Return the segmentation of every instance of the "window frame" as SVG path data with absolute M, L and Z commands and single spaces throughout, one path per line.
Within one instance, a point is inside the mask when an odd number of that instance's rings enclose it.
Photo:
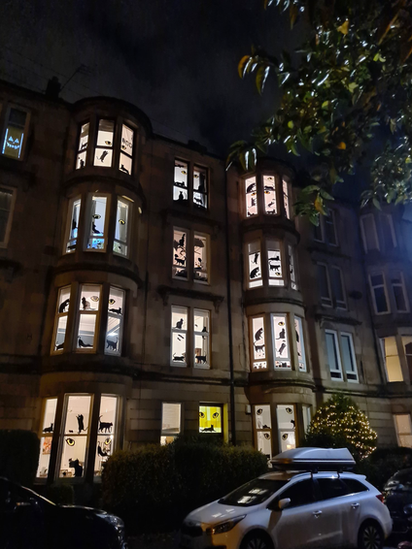
M 383 234 L 384 228 L 384 227 L 381 223 L 381 233 L 383 248 L 384 248 L 386 252 L 390 252 L 393 246 L 393 248 L 397 248 L 398 246 L 395 229 L 392 216 L 391 214 L 381 212 L 380 216 L 385 219 L 388 223 L 389 228 L 391 235 L 392 245 L 388 250 L 387 248 L 385 239 Z
M 51 344 L 50 355 L 56 355 L 61 354 L 65 352 L 65 346 L 67 349 L 69 337 L 68 339 L 67 335 L 69 332 L 69 315 L 71 311 L 70 308 L 70 301 L 75 302 L 72 296 L 73 292 L 72 284 L 68 284 L 68 285 L 57 288 L 57 294 L 56 305 L 54 315 L 54 321 Z M 67 317 L 66 326 L 65 338 L 61 349 L 56 349 L 56 342 L 59 319 L 63 317 Z M 63 304 L 59 304 L 61 293 L 67 288 L 69 292 L 69 308 L 67 312 L 59 312 L 60 306 Z
M 174 163 L 173 172 L 175 169 L 177 163 L 181 163 L 187 166 L 187 187 L 181 187 L 176 184 L 174 176 L 173 175 L 172 196 L 172 201 L 173 205 L 182 205 L 192 211 L 198 212 L 196 211 L 210 212 L 210 169 L 209 167 L 196 162 L 183 159 L 182 157 L 176 156 L 174 159 Z M 198 169 L 198 173 L 205 172 L 205 193 L 195 189 L 194 186 L 195 173 Z M 174 199 L 174 188 L 187 190 L 187 200 Z M 194 197 L 195 193 L 204 195 L 206 201 L 206 205 L 205 207 L 196 202 Z
M 212 336 L 212 310 L 194 305 L 187 306 L 176 303 L 172 303 L 170 307 L 170 354 L 169 363 L 171 367 L 189 368 L 193 370 L 197 370 L 212 369 L 212 344 L 211 340 Z M 209 330 L 206 336 L 201 336 L 208 338 L 208 356 L 205 362 L 200 363 L 196 361 L 195 348 L 195 336 L 204 333 L 195 330 L 195 311 L 204 312 L 208 313 Z M 180 333 L 185 334 L 185 355 L 184 360 L 173 360 L 174 351 L 173 353 L 173 333 Z M 172 326 L 172 319 L 173 309 L 185 310 L 187 326 L 185 330 Z
M 333 336 L 334 348 L 338 369 L 332 371 L 340 375 L 332 377 L 332 373 L 331 366 L 329 363 L 328 348 L 326 342 L 326 361 L 328 368 L 330 377 L 332 381 L 344 381 L 343 371 L 339 345 L 338 333 L 336 330 L 328 329 L 324 329 L 325 337 L 325 343 L 326 341 L 326 334 Z
M 108 248 L 109 232 L 109 225 L 111 214 L 111 205 L 112 193 L 102 193 L 98 192 L 94 193 L 93 192 L 87 194 L 86 200 L 85 225 L 86 230 L 84 236 L 83 252 L 89 252 L 106 253 Z M 91 228 L 92 220 L 91 209 L 94 197 L 99 198 L 106 198 L 105 216 L 103 234 L 102 240 L 104 240 L 104 244 L 103 248 L 98 248 L 88 247 L 89 242 L 94 239 Z
M 69 199 L 67 209 L 66 223 L 65 236 L 63 246 L 63 255 L 69 255 L 75 253 L 76 250 L 79 244 L 80 226 L 82 218 L 83 209 L 82 204 L 83 200 L 83 196 L 81 194 Z M 72 230 L 73 214 L 73 207 L 77 201 L 80 201 L 79 216 L 77 230 L 77 238 L 69 238 Z M 70 242 L 74 241 L 75 239 L 76 243 L 72 249 L 68 251 L 68 246 Z
M 211 256 L 211 238 L 210 234 L 200 231 L 179 226 L 173 226 L 172 231 L 172 258 L 171 275 L 173 280 L 178 280 L 183 282 L 187 282 L 209 286 L 211 285 L 211 268 L 210 264 Z M 206 245 L 206 270 L 202 270 L 199 272 L 205 274 L 207 280 L 201 280 L 195 276 L 195 263 L 194 259 L 195 255 L 195 240 L 197 236 L 201 239 L 205 239 Z M 185 235 L 186 244 L 185 245 L 185 265 L 179 266 L 176 250 L 174 246 L 175 241 L 180 242 L 175 237 L 175 232 L 178 231 Z M 186 277 L 176 275 L 176 271 L 186 269 Z
M 391 306 L 388 293 L 385 274 L 383 270 L 381 271 L 376 271 L 370 272 L 368 276 L 369 278 L 369 285 L 371 293 L 374 309 L 375 314 L 378 315 L 391 314 Z M 378 310 L 376 298 L 375 293 L 375 288 L 380 288 L 383 287 L 385 296 L 387 309 L 384 311 L 379 312 Z M 383 283 L 375 286 L 372 285 L 372 277 L 378 275 L 382 276 Z
M 7 220 L 5 230 L 4 237 L 3 241 L 0 241 L 0 249 L 7 248 L 10 237 L 12 225 L 15 206 L 17 193 L 17 189 L 13 187 L 6 185 L 0 184 L 0 192 L 2 188 L 7 191 L 11 190 L 11 198 L 10 209 L 8 212 Z
M 342 356 L 342 360 L 343 370 L 345 374 L 346 381 L 350 383 L 359 383 L 359 377 L 355 350 L 353 338 L 353 334 L 349 332 L 340 331 L 340 349 Z M 351 359 L 354 367 L 354 371 L 348 371 L 346 367 L 343 353 L 343 349 L 342 340 L 345 336 L 348 338 L 350 354 L 351 354 Z M 348 373 L 354 376 L 354 379 L 350 379 L 348 376 Z
M 290 327 L 289 325 L 290 315 L 289 313 L 278 312 L 270 313 L 270 322 L 272 343 L 273 363 L 273 369 L 276 371 L 292 371 L 292 362 L 293 350 L 291 346 Z M 276 343 L 274 321 L 275 317 L 284 319 L 284 323 L 285 337 L 283 338 L 286 342 L 287 357 L 278 357 L 279 350 L 276 347 Z M 276 362 L 282 362 L 283 360 L 289 366 L 281 366 L 283 365 L 276 366 Z
M 335 265 L 328 265 L 329 279 L 330 284 L 332 292 L 332 301 L 335 308 L 340 309 L 347 310 L 347 304 L 343 272 L 341 268 Z M 333 280 L 331 274 L 332 269 L 339 273 L 339 280 L 341 292 L 342 292 L 343 300 L 338 300 L 335 294 L 333 284 Z
M 198 405 L 198 414 L 199 420 L 198 435 L 202 435 L 205 434 L 205 430 L 201 431 L 200 428 L 200 419 L 201 407 L 208 408 L 220 408 L 221 421 L 220 419 L 221 427 L 220 425 L 221 432 L 208 431 L 205 435 L 211 434 L 224 440 L 225 440 L 225 431 L 224 410 L 224 406 L 222 403 L 208 402 L 200 401 Z
M 291 201 L 293 200 L 292 193 L 292 185 L 289 177 L 275 170 L 261 170 L 261 171 L 249 174 L 242 178 L 241 191 L 241 199 L 243 219 L 253 218 L 258 216 L 281 217 L 287 218 L 288 220 L 293 221 L 293 214 Z M 268 210 L 264 195 L 265 193 L 265 177 L 273 177 L 274 181 L 274 188 L 276 212 Z M 247 190 L 253 183 L 253 179 L 256 189 L 256 203 L 252 206 L 248 206 L 248 195 L 254 191 L 247 192 Z M 256 213 L 248 214 L 251 207 L 256 207 Z
M 120 129 L 120 133 L 118 147 L 118 163 L 117 161 L 118 166 L 117 168 L 119 172 L 129 176 L 133 175 L 134 162 L 135 158 L 136 148 L 136 130 L 133 125 L 128 122 L 124 119 L 123 119 L 118 122 L 118 126 Z M 125 127 L 131 131 L 133 135 L 133 140 L 131 156 L 122 149 L 123 127 Z M 131 169 L 129 174 L 127 171 L 121 169 L 121 162 L 122 154 L 129 158 L 131 162 Z M 116 143 L 116 140 L 113 142 Z M 114 156 L 116 157 L 116 153 Z
M 26 108 L 21 106 L 14 103 L 8 103 L 6 109 L 6 113 L 2 130 L 1 137 L 2 135 L 1 147 L 0 152 L 1 156 L 14 160 L 21 162 L 25 160 L 26 148 L 27 146 L 29 127 L 31 119 L 31 111 Z M 17 158 L 4 154 L 5 142 L 6 137 L 6 133 L 8 129 L 10 114 L 12 109 L 27 113 L 26 114 L 25 124 L 23 129 L 23 133 L 24 137 L 22 142 L 20 156 Z
M 396 335 L 381 337 L 379 339 L 381 353 L 385 372 L 386 378 L 387 383 L 400 382 L 404 382 L 404 373 L 402 368 L 401 357 L 399 352 L 398 339 Z M 397 358 L 397 369 L 400 374 L 401 379 L 390 379 L 390 376 L 394 376 L 394 372 L 391 373 L 388 368 L 387 359 L 394 356 L 398 357 Z M 386 340 L 390 339 L 392 337 L 396 351 L 396 355 L 386 355 Z M 402 349 L 404 353 L 406 361 L 406 355 L 404 349 Z M 403 342 L 401 346 L 403 347 Z M 392 365 L 391 368 L 392 371 Z
M 100 168 L 109 169 L 114 168 L 116 157 L 117 156 L 116 151 L 115 143 L 117 142 L 116 137 L 118 129 L 118 121 L 112 117 L 96 116 L 94 120 L 95 120 L 95 127 L 93 147 L 93 159 L 92 166 L 95 168 Z M 100 121 L 113 122 L 113 141 L 111 146 L 105 146 L 97 144 L 99 136 L 99 127 Z M 96 158 L 96 154 L 98 149 L 108 149 L 112 151 L 112 155 L 111 164 L 108 166 L 100 166 L 95 163 Z M 119 159 L 120 157 L 120 151 L 119 153 Z M 120 171 L 118 167 L 118 171 Z
M 364 251 L 365 253 L 369 253 L 375 251 L 380 251 L 380 244 L 376 226 L 375 218 L 372 213 L 361 215 L 360 219 L 361 233 L 363 243 Z M 364 224 L 364 220 L 368 219 L 372 219 L 373 234 L 377 247 L 369 249 L 367 245 L 366 232 Z
M 161 418 L 160 445 L 167 445 L 173 441 L 162 440 L 167 438 L 171 438 L 175 439 L 182 434 L 183 430 L 182 413 L 183 407 L 183 403 L 181 402 L 162 401 Z M 179 406 L 179 432 L 175 434 L 165 434 L 163 428 L 164 410 L 166 405 L 175 406 Z
M 389 277 L 393 300 L 395 307 L 395 312 L 400 313 L 408 313 L 410 309 L 407 291 L 406 290 L 405 280 L 404 275 L 402 270 L 396 271 L 392 269 L 389 273 Z M 401 287 L 404 301 L 405 305 L 405 309 L 402 310 L 398 308 L 397 304 L 396 295 L 393 287 Z M 401 282 L 399 283 L 393 283 L 392 277 L 398 272 L 399 273 Z
M 328 298 L 325 297 L 327 296 L 322 296 L 322 289 L 320 283 L 320 276 L 319 279 L 319 289 L 321 305 L 325 307 L 329 307 L 332 308 L 333 306 L 333 297 L 330 280 L 328 265 L 327 263 L 319 262 L 317 262 L 317 267 L 323 267 L 325 270 L 327 286 L 328 294 Z
M 247 287 L 249 290 L 262 287 L 263 285 L 263 273 L 262 240 L 259 238 L 252 240 L 245 243 L 246 251 L 245 257 L 246 263 L 247 280 Z M 251 270 L 250 267 L 250 256 L 254 254 L 259 254 L 260 258 L 260 267 L 257 267 Z M 250 277 L 253 271 L 260 268 L 260 277 Z M 250 247 L 254 245 L 258 246 L 256 251 L 250 251 Z M 257 284 L 253 284 L 254 281 Z
M 251 372 L 260 371 L 269 371 L 268 362 L 269 361 L 268 352 L 267 335 L 266 316 L 264 313 L 249 316 L 249 347 L 251 368 Z M 255 344 L 260 339 L 254 338 L 258 330 L 256 332 L 253 326 L 253 320 L 262 319 L 262 324 L 263 330 L 262 334 L 263 336 L 264 354 L 264 358 L 254 358 Z M 255 367 L 255 364 L 259 364 L 264 363 L 267 365 L 264 367 Z
M 113 254 L 120 257 L 129 258 L 130 254 L 131 238 L 131 229 L 133 221 L 134 207 L 134 200 L 124 195 L 116 195 L 116 216 L 115 223 L 118 223 L 117 216 L 117 209 L 119 201 L 123 201 L 128 207 L 128 216 L 126 232 L 126 243 L 116 239 L 116 227 L 114 228 L 113 233 Z M 126 247 L 127 251 L 125 255 L 119 252 L 114 249 L 115 243 L 119 243 Z
M 404 446 L 402 443 L 402 437 L 410 437 L 411 441 L 412 441 L 412 425 L 411 414 L 409 413 L 393 413 L 392 415 L 393 417 L 396 435 L 397 437 L 398 446 L 401 447 L 407 447 L 412 448 L 412 442 L 411 442 L 409 446 Z M 398 415 L 400 417 L 408 417 L 409 421 L 409 432 L 400 432 L 397 420 Z
M 192 332 L 192 354 L 193 362 L 192 364 L 194 369 L 210 369 L 211 367 L 211 310 L 201 308 L 193 306 L 188 309 L 191 311 L 191 321 L 193 329 Z M 202 363 L 197 361 L 197 356 L 203 356 L 201 355 L 195 355 L 196 348 L 195 339 L 196 335 L 199 336 L 199 335 L 203 338 L 207 338 L 207 351 L 206 360 Z M 202 313 L 207 312 L 207 315 L 209 327 L 209 331 L 203 332 L 203 330 L 200 332 L 196 330 L 194 320 L 196 315 L 196 311 Z

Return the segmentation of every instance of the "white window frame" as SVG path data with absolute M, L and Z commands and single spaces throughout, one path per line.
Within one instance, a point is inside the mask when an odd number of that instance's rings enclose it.
M 253 418 L 253 423 L 255 431 L 255 436 L 256 440 L 255 447 L 259 450 L 258 446 L 259 444 L 259 433 L 262 433 L 265 438 L 269 441 L 269 446 L 270 450 L 269 455 L 269 459 L 273 458 L 272 457 L 272 436 L 273 434 L 271 418 L 271 408 L 270 404 L 260 404 L 252 406 Z M 265 424 L 258 428 L 257 411 L 260 409 L 266 409 L 269 413 L 269 425 Z M 269 436 L 267 438 L 265 434 Z
M 117 208 L 119 201 L 124 203 L 128 205 L 128 216 L 126 234 L 126 241 L 124 242 L 115 238 L 116 228 L 114 228 L 113 237 L 113 253 L 118 256 L 128 258 L 130 254 L 130 242 L 131 228 L 133 216 L 133 211 L 134 201 L 128 197 L 121 195 L 116 195 L 116 223 L 118 222 L 117 217 Z M 120 252 L 117 252 L 114 248 L 116 243 L 125 246 L 127 251 L 125 255 Z
M 392 270 L 389 274 L 390 282 L 394 303 L 396 310 L 396 312 L 401 313 L 408 313 L 410 309 L 409 304 L 408 295 L 406 289 L 403 271 L 398 271 L 400 276 L 401 281 L 399 285 L 399 283 L 395 283 L 395 284 L 392 282 L 392 275 L 396 272 Z M 395 285 L 396 287 L 401 287 L 406 308 L 405 310 L 399 310 L 396 303 L 396 299 L 394 289 Z
M 296 347 L 297 356 L 298 368 L 297 368 L 299 372 L 306 372 L 308 371 L 306 358 L 305 341 L 303 322 L 304 319 L 298 315 L 293 315 L 294 317 L 293 319 L 297 324 L 299 328 L 299 341 L 302 352 L 299 358 L 298 351 L 298 343 L 296 337 L 297 333 L 296 326 L 294 326 L 295 331 L 295 335 L 294 339 Z
M 268 286 L 272 286 L 285 287 L 286 271 L 285 259 L 283 251 L 283 244 L 280 239 L 270 238 L 265 238 L 266 256 L 267 271 L 268 281 Z M 280 262 L 280 277 L 271 276 L 271 270 L 269 262 L 269 251 L 279 252 Z M 263 278 L 263 267 L 262 270 L 262 280 Z M 262 258 L 261 256 L 261 263 L 263 263 Z
M 84 245 L 83 250 L 86 252 L 105 253 L 107 249 L 109 236 L 108 231 L 109 225 L 110 211 L 111 201 L 112 195 L 108 193 L 100 193 L 88 193 L 86 203 L 86 232 L 84 240 Z M 104 228 L 104 232 L 102 237 L 95 237 L 104 239 L 104 245 L 102 249 L 96 248 L 88 247 L 89 241 L 93 240 L 93 235 L 91 229 L 92 218 L 91 213 L 91 208 L 92 202 L 94 197 L 105 197 L 106 199 L 105 217 Z
M 191 192 L 191 202 L 192 206 L 201 211 L 208 211 L 209 207 L 209 171 L 207 167 L 201 166 L 198 164 L 194 164 L 193 166 L 191 182 L 191 189 L 189 189 L 189 193 Z M 199 190 L 195 190 L 194 186 L 195 172 L 199 173 L 204 172 L 205 174 L 205 188 L 204 192 L 200 192 Z M 195 202 L 195 196 L 194 198 L 195 193 L 199 194 L 203 194 L 206 205 L 202 207 L 199 203 Z
M 95 168 L 113 168 L 116 157 L 116 150 L 115 143 L 117 127 L 117 120 L 114 118 L 99 116 L 96 119 L 95 133 L 93 147 L 93 159 L 92 166 Z M 100 121 L 113 122 L 113 141 L 111 145 L 107 145 L 105 146 L 97 144 L 99 135 L 99 127 Z M 98 150 L 104 150 L 106 149 L 112 151 L 112 157 L 110 166 L 107 166 L 96 164 L 96 154 Z M 120 152 L 119 157 L 120 159 Z
M 118 168 L 119 172 L 130 176 L 133 174 L 134 162 L 135 151 L 136 139 L 136 131 L 134 127 L 130 123 L 126 123 L 126 121 L 122 120 L 119 125 L 120 129 L 120 137 L 118 157 Z M 123 129 L 124 127 L 131 131 L 133 136 L 132 150 L 131 154 L 127 153 L 123 148 L 122 150 Z M 130 173 L 127 173 L 127 171 L 121 169 L 122 161 L 121 163 L 122 154 L 128 158 L 129 158 L 131 166 L 130 167 Z M 115 129 L 116 131 L 116 124 Z
M 211 258 L 210 243 L 210 235 L 199 231 L 182 227 L 174 226 L 173 229 L 173 244 L 175 240 L 175 231 L 178 231 L 184 234 L 186 242 L 185 247 L 186 255 L 185 259 L 186 265 L 180 266 L 176 262 L 176 251 L 172 243 L 172 277 L 174 280 L 178 280 L 186 282 L 191 282 L 204 285 L 210 285 L 211 268 L 210 263 Z M 206 270 L 201 270 L 200 273 L 205 274 L 207 280 L 202 280 L 195 277 L 195 264 L 194 260 L 195 248 L 195 236 L 206 240 Z M 180 269 L 186 269 L 186 277 L 178 276 L 174 273 Z
M 245 211 L 245 219 L 251 218 L 255 217 L 259 215 L 259 204 L 258 183 L 258 179 L 257 174 L 244 178 L 243 182 L 244 188 L 243 192 L 243 196 Z M 255 186 L 256 204 L 256 213 L 250 214 L 248 212 L 248 203 L 247 201 L 248 195 L 254 191 L 247 192 L 247 190 L 253 183 Z
M 262 246 L 262 242 L 259 238 L 245 243 L 245 252 L 246 268 L 245 270 L 247 274 L 247 289 L 253 289 L 258 288 L 263 286 L 263 267 Z M 260 256 L 260 276 L 258 277 L 251 278 L 250 274 L 254 271 L 250 269 L 249 260 L 249 256 L 258 253 Z M 254 246 L 252 245 L 256 245 L 257 251 L 253 252 L 249 252 L 249 246 Z
M 79 227 L 80 227 L 83 210 L 82 205 L 82 195 L 77 195 L 69 200 L 68 204 L 67 213 L 67 217 L 65 235 L 64 241 L 63 254 L 70 254 L 74 253 L 79 245 L 79 234 L 80 236 Z M 73 216 L 72 218 L 74 204 L 78 201 L 80 202 L 79 217 L 77 229 L 77 238 L 71 238 L 70 235 L 71 235 Z M 72 249 L 68 249 L 69 244 L 74 241 L 75 239 L 76 243 Z
M 12 160 L 20 161 L 20 162 L 24 160 L 25 156 L 26 147 L 28 139 L 28 130 L 30 123 L 31 116 L 31 112 L 25 108 L 19 105 L 15 104 L 8 104 L 7 108 L 4 126 L 2 133 L 2 138 L 0 152 L 1 155 Z M 25 124 L 23 131 L 23 142 L 21 145 L 21 150 L 19 158 L 15 158 L 8 155 L 4 154 L 5 141 L 6 137 L 6 133 L 8 129 L 10 114 L 12 109 L 21 111 L 26 113 L 26 117 Z
M 0 242 L 0 248 L 6 248 L 10 237 L 11 230 L 14 211 L 17 193 L 15 188 L 10 187 L 6 185 L 0 184 L 0 190 L 4 189 L 7 191 L 11 191 L 12 196 L 11 200 L 10 209 L 8 213 L 7 221 L 5 231 L 4 240 Z
M 268 371 L 268 347 L 267 336 L 266 315 L 263 313 L 249 317 L 249 339 L 251 370 L 252 372 L 261 371 Z M 263 330 L 262 335 L 263 337 L 264 353 L 263 357 L 254 358 L 254 352 L 256 345 L 254 344 L 261 340 L 254 339 L 257 332 L 254 330 L 253 323 L 254 319 L 262 319 Z M 259 366 L 255 367 L 255 364 Z
M 380 246 L 375 220 L 374 215 L 370 213 L 364 215 L 360 217 L 361 232 L 363 243 L 365 253 L 368 253 L 372 251 L 376 250 L 380 251 Z M 375 242 L 377 247 L 375 248 L 368 249 L 367 242 L 366 233 L 364 224 L 364 220 L 369 219 L 367 218 L 371 218 L 372 220 L 373 236 L 374 234 Z
M 352 383 L 359 383 L 358 369 L 357 366 L 356 356 L 353 339 L 353 335 L 348 332 L 340 332 L 340 348 L 342 355 L 342 363 L 343 363 L 346 381 Z M 351 354 L 351 358 L 354 366 L 354 371 L 348 370 L 346 368 L 345 361 L 344 363 L 342 349 L 343 348 L 342 343 L 342 338 L 347 336 L 349 343 L 349 349 Z M 355 376 L 355 378 L 351 380 L 348 376 L 348 372 L 351 375 Z
M 388 336 L 379 338 L 381 353 L 385 370 L 386 379 L 387 383 L 400 382 L 404 382 L 404 374 L 402 369 L 401 358 L 400 353 L 399 355 L 398 339 L 396 335 Z M 389 378 L 390 374 L 387 363 L 386 347 L 385 340 L 390 339 L 388 338 L 393 338 L 395 343 L 396 351 L 396 355 L 387 355 L 391 357 L 396 356 L 398 361 L 397 365 L 399 369 L 401 379 L 390 380 Z M 406 355 L 403 347 L 403 352 L 405 356 L 406 361 Z
M 333 296 L 331 288 L 328 265 L 327 264 L 322 262 L 318 262 L 317 264 L 318 268 L 320 266 L 324 268 L 325 269 L 327 285 L 328 295 L 329 293 L 329 298 L 327 298 L 321 295 L 321 289 L 319 286 L 320 299 L 322 306 L 327 307 L 332 307 L 333 305 Z
M 69 329 L 68 320 L 70 308 L 70 301 L 73 302 L 74 301 L 72 297 L 73 291 L 72 285 L 69 284 L 65 286 L 59 287 L 57 293 L 56 306 L 54 320 L 53 336 L 52 337 L 50 353 L 52 355 L 60 354 L 64 351 L 64 347 L 68 345 L 70 348 L 70 344 L 67 344 L 68 338 Z M 66 317 L 66 327 L 65 338 L 63 344 L 63 348 L 60 349 L 56 349 L 56 339 L 59 321 L 61 317 Z M 60 295 L 65 289 L 69 289 L 69 297 L 68 310 L 60 313 L 59 309 L 62 304 L 59 305 L 59 301 Z
M 386 283 L 386 279 L 384 271 L 377 271 L 369 273 L 369 285 L 372 297 L 373 304 L 374 306 L 374 310 L 376 315 L 380 315 L 389 314 L 391 310 L 390 302 Z M 385 311 L 378 312 L 377 307 L 376 299 L 374 289 L 384 287 L 385 299 L 386 297 L 387 310 Z M 380 274 L 383 280 L 383 284 L 381 284 L 374 286 L 372 284 L 372 279 L 371 281 L 372 276 L 376 276 Z
M 273 366 L 274 370 L 292 371 L 292 350 L 291 341 L 295 341 L 295 338 L 290 337 L 291 334 L 289 326 L 289 321 L 290 317 L 289 313 L 277 312 L 270 314 L 270 323 L 272 344 L 273 360 Z M 274 332 L 274 317 L 284 317 L 284 322 L 285 336 L 287 352 L 288 352 L 287 357 L 278 357 L 278 350 L 276 347 L 276 340 Z M 284 361 L 290 365 L 285 367 L 280 366 L 276 366 L 276 362 L 282 362 Z
M 298 291 L 299 289 L 297 273 L 296 259 L 295 248 L 291 244 L 287 244 L 288 248 L 289 278 L 289 283 L 292 290 Z M 293 278 L 292 276 L 293 273 Z
M 182 434 L 182 410 L 183 404 L 180 402 L 174 402 L 166 401 L 162 403 L 161 426 L 160 444 L 163 445 L 169 444 L 165 439 L 170 438 L 176 439 L 175 438 Z M 178 433 L 174 434 L 168 434 L 164 432 L 163 427 L 163 422 L 165 414 L 165 406 L 179 406 L 179 420 Z
M 342 363 L 340 353 L 339 341 L 338 336 L 338 332 L 334 330 L 326 329 L 325 332 L 325 344 L 326 342 L 326 334 L 332 335 L 334 341 L 338 370 L 333 370 L 334 373 L 340 374 L 340 377 L 332 377 L 332 373 L 331 366 L 329 363 L 327 348 L 327 343 L 325 346 L 326 356 L 326 360 L 328 367 L 330 376 L 332 381 L 344 381 L 343 374 Z
M 207 233 L 203 233 L 199 231 L 192 230 L 190 231 L 191 257 L 192 255 L 191 276 L 192 280 L 197 284 L 210 285 L 210 237 Z M 206 275 L 207 280 L 201 280 L 195 277 L 195 264 L 194 260 L 195 250 L 195 238 L 197 237 L 205 239 L 206 247 L 206 270 L 200 270 L 201 273 Z
M 74 333 L 75 335 L 74 352 L 82 354 L 93 353 L 97 353 L 98 340 L 99 340 L 102 309 L 103 303 L 102 296 L 103 298 L 103 285 L 92 282 L 83 282 L 78 285 L 78 293 L 76 301 L 76 308 L 75 312 L 76 316 L 75 327 Z M 93 341 L 93 347 L 78 347 L 79 332 L 80 326 L 80 314 L 91 315 L 96 317 Z M 98 309 L 89 311 L 87 310 L 81 309 L 81 301 L 82 287 L 85 286 L 95 286 L 99 288 L 99 297 L 100 303 Z
M 104 354 L 108 356 L 121 356 L 123 347 L 123 340 L 124 324 L 126 301 L 126 292 L 124 289 L 110 284 L 109 287 L 109 301 L 112 289 L 122 293 L 122 303 L 121 312 L 114 312 L 109 309 L 119 309 L 115 307 L 110 307 L 110 302 L 107 303 L 107 322 L 104 341 Z M 119 327 L 117 347 L 116 352 L 108 352 L 109 348 L 109 345 L 107 341 L 107 337 L 109 334 L 108 329 L 109 319 L 111 318 L 120 320 Z
M 282 177 L 282 203 L 285 216 L 290 220 L 292 219 L 291 202 L 291 185 L 289 181 L 284 177 Z

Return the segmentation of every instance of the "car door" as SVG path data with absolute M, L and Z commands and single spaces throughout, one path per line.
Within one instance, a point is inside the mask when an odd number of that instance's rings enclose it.
M 303 548 L 308 549 L 313 548 L 318 546 L 319 531 L 319 519 L 320 515 L 315 495 L 315 490 L 312 478 L 308 478 L 296 482 L 290 486 L 279 495 L 270 507 L 273 511 L 274 515 L 269 524 L 269 528 L 276 547 L 284 549 L 298 549 Z M 280 500 L 287 498 L 291 500 L 289 506 L 280 511 L 276 509 L 277 504 Z
M 321 516 L 319 522 L 320 532 L 319 547 L 341 547 L 347 544 L 348 526 L 349 518 L 350 502 L 344 499 L 347 497 L 347 488 L 337 475 L 332 477 L 317 477 L 315 480 L 318 490 L 319 507 L 321 511 Z
M 368 501 L 374 500 L 374 496 L 371 496 L 369 490 L 363 483 L 356 479 L 352 478 L 341 478 L 342 482 L 345 483 L 347 495 L 342 500 L 342 507 L 344 514 L 344 518 L 343 529 L 345 541 L 349 542 L 352 545 L 356 545 L 359 530 L 364 516 L 368 514 L 368 509 L 364 506 L 368 507 Z

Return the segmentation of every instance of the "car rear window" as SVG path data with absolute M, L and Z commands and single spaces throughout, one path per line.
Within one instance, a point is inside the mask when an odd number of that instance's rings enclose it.
M 219 500 L 220 503 L 244 507 L 260 504 L 266 500 L 286 484 L 289 481 L 285 480 L 255 479 L 242 486 Z

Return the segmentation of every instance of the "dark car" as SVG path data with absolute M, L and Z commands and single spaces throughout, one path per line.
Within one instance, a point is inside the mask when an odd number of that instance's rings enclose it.
M 104 511 L 86 507 L 67 505 L 57 505 L 29 489 L 21 486 L 4 478 L 0 478 L 0 549 L 127 549 L 124 533 L 124 524 L 121 519 Z
M 412 468 L 403 469 L 395 473 L 386 483 L 383 492 L 386 504 L 389 509 L 393 522 L 392 534 L 404 534 L 412 539 Z

